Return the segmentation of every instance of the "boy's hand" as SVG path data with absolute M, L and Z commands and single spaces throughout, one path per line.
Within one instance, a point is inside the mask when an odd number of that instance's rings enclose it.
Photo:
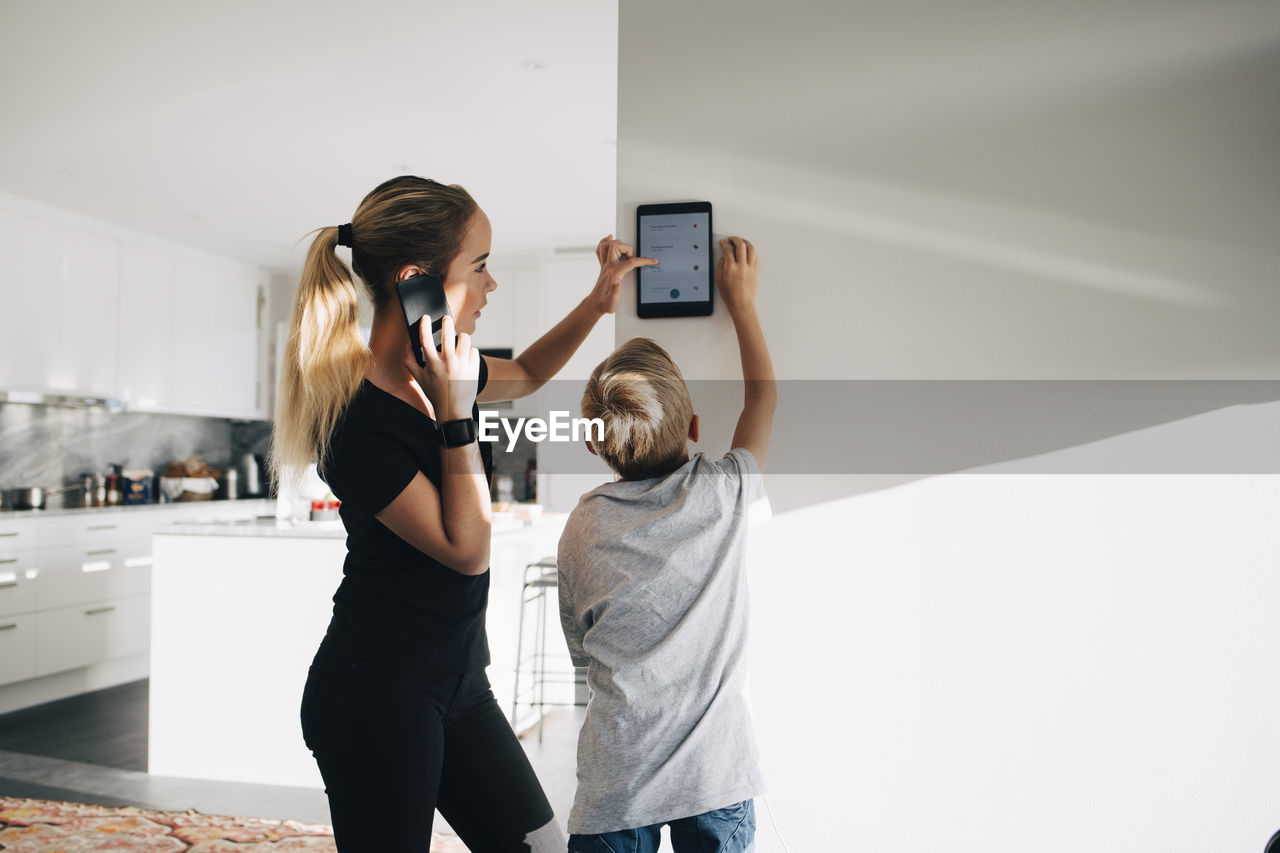
M 758 257 L 754 246 L 743 238 L 735 236 L 719 241 L 722 253 L 717 269 L 717 288 L 726 307 L 732 316 L 742 309 L 754 306 L 757 292 Z

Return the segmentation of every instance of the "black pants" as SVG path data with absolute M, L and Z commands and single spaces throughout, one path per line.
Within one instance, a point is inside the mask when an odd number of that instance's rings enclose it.
M 505 853 L 538 849 L 537 841 L 526 843 L 526 835 L 542 829 L 534 838 L 558 837 L 559 850 L 565 850 L 563 836 L 553 825 L 554 814 L 520 744 L 494 698 L 483 670 L 454 673 L 399 666 L 363 659 L 331 629 L 312 663 L 303 696 L 301 714 L 304 740 L 316 759 L 326 787 L 337 846 L 342 853 L 428 853 L 435 807 L 473 853 Z

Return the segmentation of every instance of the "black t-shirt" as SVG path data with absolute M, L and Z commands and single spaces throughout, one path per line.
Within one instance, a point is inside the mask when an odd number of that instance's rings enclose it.
M 401 493 L 419 471 L 441 488 L 441 445 L 436 422 L 408 403 L 364 380 L 334 429 L 322 474 L 333 493 L 341 502 L 340 515 L 348 535 L 344 579 L 335 594 L 335 616 L 346 628 L 357 654 L 394 663 L 457 671 L 485 667 L 489 660 L 484 624 L 490 573 L 473 576 L 458 573 L 404 541 L 374 517 Z M 492 474 L 492 448 L 487 442 L 479 442 L 487 480 Z M 478 385 L 483 390 L 487 380 L 487 365 L 482 357 Z

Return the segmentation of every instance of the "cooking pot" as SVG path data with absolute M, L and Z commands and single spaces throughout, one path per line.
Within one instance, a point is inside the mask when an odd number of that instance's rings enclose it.
M 33 487 L 21 487 L 13 489 L 13 508 L 18 510 L 37 509 L 44 509 L 46 498 L 53 495 L 81 490 L 81 485 L 73 485 L 58 488 L 46 489 L 37 486 Z

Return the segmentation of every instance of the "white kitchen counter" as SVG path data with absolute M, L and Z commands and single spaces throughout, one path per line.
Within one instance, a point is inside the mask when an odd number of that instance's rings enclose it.
M 346 533 L 340 521 L 304 521 L 300 522 L 280 521 L 273 518 L 253 518 L 224 521 L 202 522 L 176 522 L 157 532 L 167 535 L 247 537 L 260 538 L 300 538 L 345 539 Z
M 322 782 L 300 733 L 299 704 L 309 665 L 328 624 L 345 554 L 345 534 L 339 522 L 310 522 L 288 525 L 256 521 L 169 525 L 155 534 L 151 595 L 151 623 L 149 772 L 159 775 L 322 788 Z M 535 522 L 496 519 L 491 552 L 490 602 L 487 623 L 492 662 L 488 674 L 501 708 L 510 715 L 524 566 L 554 552 L 566 516 L 544 512 Z M 553 590 L 549 610 L 548 651 L 562 653 Z
M 211 521 L 177 521 L 159 531 L 167 535 L 257 537 L 272 538 L 312 538 L 345 540 L 346 532 L 340 520 L 320 521 L 292 521 L 258 517 Z M 550 524 L 563 524 L 563 514 L 549 514 L 534 520 L 523 520 L 512 516 L 506 517 L 495 515 L 492 528 L 493 535 L 498 536 L 532 530 Z
M 166 518 L 200 520 L 239 514 L 270 513 L 274 511 L 275 499 L 245 498 L 236 500 L 187 501 L 141 504 L 86 507 L 73 505 L 48 507 L 44 509 L 20 510 L 7 507 L 0 509 L 0 520 L 35 519 L 79 515 L 102 515 L 118 513 L 153 513 Z

